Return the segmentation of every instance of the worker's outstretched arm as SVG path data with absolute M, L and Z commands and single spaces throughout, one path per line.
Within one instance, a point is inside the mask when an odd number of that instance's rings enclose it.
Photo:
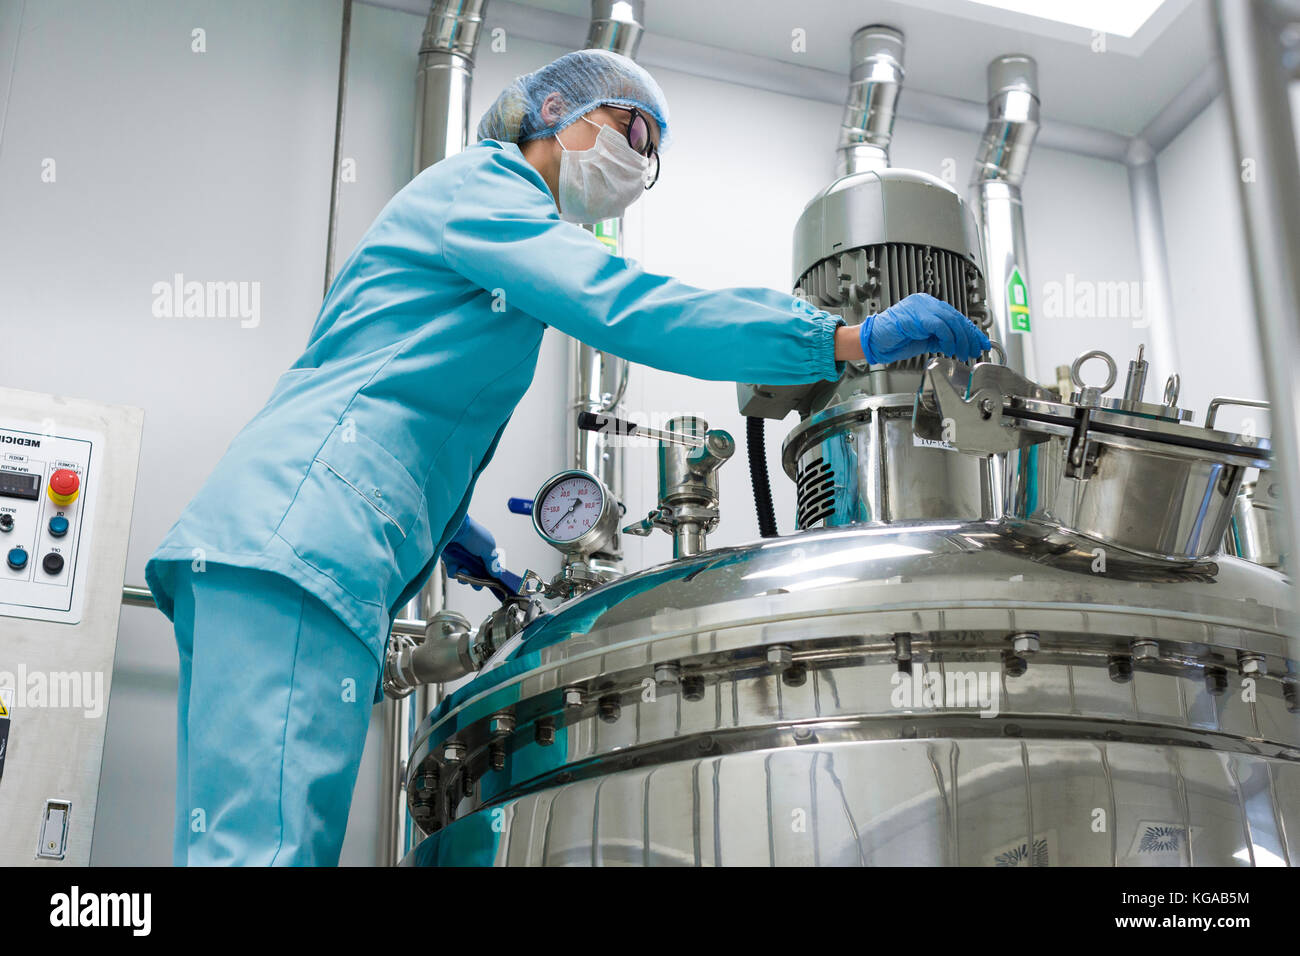
M 651 274 L 615 255 L 580 227 L 561 221 L 541 179 L 527 162 L 510 150 L 492 150 L 490 160 L 475 167 L 453 196 L 442 237 L 443 256 L 451 267 L 485 290 L 502 290 L 506 308 L 518 309 L 586 343 L 632 361 L 704 379 L 791 384 L 837 379 L 835 332 L 842 321 L 785 293 L 759 288 L 699 289 L 665 276 Z M 857 330 L 847 330 L 840 347 L 842 358 L 862 357 L 853 351 Z

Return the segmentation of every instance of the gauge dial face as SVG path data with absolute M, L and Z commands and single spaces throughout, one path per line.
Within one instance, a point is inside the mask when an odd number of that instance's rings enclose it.
M 538 523 L 544 535 L 558 542 L 572 542 L 593 529 L 601 515 L 603 504 L 603 488 L 588 475 L 571 475 L 550 486 L 542 497 L 537 513 Z

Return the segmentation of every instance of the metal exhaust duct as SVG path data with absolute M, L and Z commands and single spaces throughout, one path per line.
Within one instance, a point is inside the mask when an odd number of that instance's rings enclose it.
M 572 389 L 568 427 L 573 451 L 572 467 L 585 470 L 598 477 L 620 502 L 624 500 L 625 470 L 623 457 L 604 433 L 577 429 L 576 424 L 577 413 L 586 412 L 617 417 L 624 417 L 622 402 L 628 381 L 629 362 L 571 338 L 569 349 Z M 644 0 L 592 0 L 592 16 L 585 48 L 607 50 L 635 59 L 643 31 Z M 610 245 L 613 252 L 622 255 L 622 218 L 616 221 L 589 228 Z M 621 550 L 595 557 L 587 562 L 609 571 L 619 571 L 622 558 Z
M 988 121 L 976 158 L 972 180 L 972 205 L 976 206 L 984 247 L 988 300 L 993 318 L 993 336 L 1006 350 L 1008 366 L 1032 380 L 1037 380 L 1032 343 L 1026 244 L 1020 188 L 1039 126 L 1039 105 L 1036 62 L 1030 57 L 1013 53 L 993 60 L 988 67 Z
M 608 50 L 631 58 L 635 57 L 643 29 L 644 0 L 593 0 L 591 21 L 585 48 Z
M 413 173 L 417 174 L 429 166 L 464 149 L 467 144 L 469 125 L 469 109 L 475 52 L 488 0 L 434 0 L 427 18 L 420 50 L 417 83 Z
M 900 30 L 878 24 L 861 27 L 851 39 L 851 82 L 844 110 L 838 147 L 837 178 L 853 173 L 889 168 L 889 150 L 896 114 L 897 101 L 904 77 L 903 59 L 904 37 Z

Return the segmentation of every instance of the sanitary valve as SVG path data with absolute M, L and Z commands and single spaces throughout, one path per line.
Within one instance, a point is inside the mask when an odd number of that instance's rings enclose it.
M 675 558 L 689 557 L 706 550 L 706 534 L 716 528 L 719 518 L 718 470 L 734 454 L 736 446 L 733 437 L 724 430 L 710 430 L 704 420 L 691 416 L 676 417 L 668 421 L 662 431 L 605 416 L 590 415 L 588 421 L 579 420 L 580 427 L 611 431 L 622 435 L 647 437 L 659 442 L 659 503 L 645 518 L 624 528 L 624 533 L 647 537 L 657 527 L 673 535 Z

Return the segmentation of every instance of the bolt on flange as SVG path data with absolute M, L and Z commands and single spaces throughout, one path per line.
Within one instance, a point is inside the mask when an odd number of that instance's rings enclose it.
M 514 732 L 516 724 L 515 718 L 511 715 L 507 714 L 500 714 L 492 717 L 489 722 L 488 731 L 490 736 L 494 738 L 500 738 L 508 736 Z
M 1243 676 L 1259 677 L 1266 676 L 1268 672 L 1266 659 L 1260 655 L 1248 654 L 1239 654 L 1238 659 L 1239 673 Z
M 601 720 L 608 723 L 616 722 L 621 717 L 621 705 L 617 697 L 609 696 L 601 698 L 598 704 L 598 714 Z
M 1134 661 L 1145 661 L 1158 660 L 1160 653 L 1158 642 L 1150 639 L 1140 639 L 1130 642 L 1130 653 Z
M 767 662 L 776 670 L 783 671 L 793 663 L 793 650 L 791 646 L 786 644 L 775 644 L 768 647 L 766 654 Z
M 705 695 L 706 687 L 704 679 L 697 675 L 690 675 L 682 679 L 681 689 L 682 697 L 688 701 L 697 702 L 703 699 Z
M 1010 651 L 1004 651 L 1002 657 L 1003 666 L 1008 677 L 1017 677 L 1022 676 L 1027 672 L 1028 664 L 1026 659 Z
M 678 664 L 670 662 L 656 665 L 654 671 L 654 678 L 657 685 L 665 687 L 677 686 L 680 682 L 681 677 L 680 668 Z
M 1009 638 L 1012 644 L 1012 650 L 1018 656 L 1032 655 L 1040 649 L 1040 635 L 1036 632 L 1025 631 L 1012 634 Z
M 806 682 L 807 678 L 807 666 L 802 662 L 794 662 L 782 672 L 782 681 L 786 686 L 793 687 L 803 686 Z
M 1127 656 L 1115 655 L 1108 660 L 1108 675 L 1113 682 L 1120 683 L 1127 683 L 1133 679 L 1133 660 Z

